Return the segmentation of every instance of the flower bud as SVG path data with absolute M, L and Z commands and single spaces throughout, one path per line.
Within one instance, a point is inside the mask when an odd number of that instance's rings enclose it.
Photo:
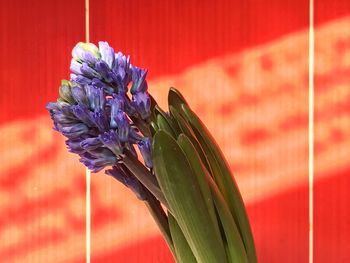
M 88 78 L 83 76 L 84 75 L 77 75 L 72 73 L 70 74 L 71 80 L 72 81 L 84 86 L 85 85 L 91 83 L 91 79 Z
M 130 91 L 132 95 L 140 92 L 144 92 L 147 91 L 147 81 L 146 83 L 147 70 L 143 70 L 134 66 L 132 68 L 132 86 Z
M 104 110 L 98 109 L 100 110 L 94 111 L 96 112 L 91 112 L 89 113 L 90 117 L 90 119 L 94 122 L 95 126 L 99 129 L 100 132 L 104 132 L 108 130 L 109 128 L 109 123 L 106 114 Z
M 101 55 L 98 49 L 95 45 L 91 43 L 86 43 L 80 42 L 73 48 L 72 52 L 72 56 L 74 60 L 81 62 L 86 62 L 91 64 L 95 64 L 101 57 Z
M 73 153 L 81 154 L 85 152 L 85 150 L 81 147 L 80 142 L 80 140 L 76 140 L 68 139 L 70 140 L 66 140 L 66 142 L 65 142 L 69 151 Z
M 99 50 L 101 55 L 101 59 L 106 62 L 110 69 L 112 69 L 114 64 L 115 58 L 115 56 L 114 49 L 110 47 L 108 43 L 106 42 L 100 41 L 99 44 Z
M 111 107 L 111 115 L 110 126 L 113 128 L 117 128 L 118 126 L 116 119 L 119 111 L 123 111 L 125 106 L 126 100 L 123 96 L 119 95 L 117 95 L 113 98 L 109 100 L 109 103 Z
M 80 104 L 84 104 L 87 105 L 88 103 L 87 97 L 85 92 L 83 88 L 79 86 L 73 86 L 71 89 L 71 90 L 74 100 Z
M 100 139 L 103 144 L 109 149 L 117 156 L 122 154 L 123 152 L 122 146 L 118 137 L 115 131 L 114 130 L 110 130 L 110 131 L 104 133 L 99 136 Z
M 88 126 L 90 127 L 94 126 L 94 124 L 91 119 L 90 116 L 90 112 L 87 106 L 83 104 L 80 104 L 72 106 L 72 111 L 73 113 L 76 117 L 78 119 L 84 123 Z
M 117 126 L 118 134 L 119 139 L 123 142 L 124 142 L 128 141 L 130 126 L 129 119 L 128 119 L 126 114 L 122 111 L 120 109 L 114 117 L 114 120 Z
M 62 134 L 71 139 L 73 139 L 77 138 L 82 135 L 87 133 L 88 132 L 88 128 L 85 124 L 79 123 L 73 125 L 72 126 L 60 127 Z
M 73 71 L 73 73 L 78 75 L 82 75 L 82 73 L 81 68 L 82 64 L 74 59 L 72 59 L 70 65 L 70 69 L 72 73 Z
M 97 88 L 102 88 L 106 94 L 111 95 L 113 95 L 115 91 L 112 86 L 109 85 L 103 82 L 99 79 L 95 78 L 93 78 L 91 82 L 91 85 Z
M 90 67 L 87 63 L 83 62 L 81 66 L 80 70 L 84 76 L 88 78 L 92 78 L 96 77 L 97 78 L 101 78 L 101 76 L 97 71 Z
M 85 150 L 89 151 L 94 150 L 102 146 L 102 144 L 99 138 L 98 137 L 94 137 L 92 138 L 88 138 L 80 142 L 80 146 Z
M 140 150 L 142 156 L 144 160 L 145 166 L 149 168 L 152 168 L 153 164 L 152 162 L 151 147 L 151 142 L 150 138 L 146 137 L 144 139 L 137 142 L 137 144 Z
M 86 85 L 85 88 L 86 92 L 89 102 L 91 109 L 95 111 L 103 109 L 105 104 L 105 97 L 104 90 L 101 88 L 97 88 L 91 85 Z
M 65 80 L 62 80 L 62 83 L 59 89 L 59 94 L 62 99 L 71 104 L 75 104 L 73 103 L 75 102 L 71 92 L 71 89 L 70 82 Z
M 117 161 L 117 159 L 113 154 L 112 152 L 107 149 L 99 149 L 97 150 L 90 151 L 82 154 L 80 160 L 86 166 L 93 172 L 97 172 L 101 170 L 107 166 L 115 165 Z
M 138 92 L 132 96 L 134 106 L 141 116 L 142 119 L 146 119 L 150 116 L 151 112 L 150 114 L 151 101 L 150 98 L 147 93 L 148 92 Z

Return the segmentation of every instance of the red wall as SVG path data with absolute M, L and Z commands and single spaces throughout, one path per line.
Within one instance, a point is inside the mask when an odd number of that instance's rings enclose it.
M 308 262 L 308 190 L 307 179 L 308 40 L 309 9 L 307 1 L 261 1 L 257 0 L 241 1 L 126 1 L 90 0 L 90 34 L 92 43 L 105 39 L 117 50 L 130 54 L 133 63 L 149 70 L 150 88 L 162 105 L 168 86 L 174 85 L 183 92 L 221 145 L 231 165 L 246 201 L 255 237 L 260 262 Z M 75 43 L 85 39 L 84 1 L 0 0 L 0 135 L 0 225 L 0 262 L 83 262 L 85 254 L 85 237 L 84 168 L 64 149 L 63 139 L 52 131 L 45 104 L 57 97 L 60 80 L 69 76 L 70 52 Z M 349 109 L 350 63 L 350 4 L 346 1 L 315 1 L 315 226 L 315 262 L 346 262 L 350 260 L 347 248 L 349 241 L 349 184 L 348 129 L 350 125 Z M 101 173 L 92 177 L 92 262 L 172 262 L 170 254 L 143 206 L 134 200 L 133 196 Z

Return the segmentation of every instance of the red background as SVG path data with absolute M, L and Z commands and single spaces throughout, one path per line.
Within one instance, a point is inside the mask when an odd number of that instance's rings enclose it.
M 81 170 L 80 179 L 62 188 L 57 176 L 48 192 L 33 200 L 20 193 L 25 189 L 30 190 L 41 183 L 41 176 L 31 181 L 32 171 L 38 167 L 63 157 L 53 153 L 62 144 L 49 144 L 44 150 L 36 151 L 39 146 L 35 142 L 43 140 L 35 127 L 41 125 L 49 127 L 48 116 L 44 109 L 46 102 L 56 100 L 60 79 L 68 77 L 71 48 L 85 37 L 84 1 L 0 0 L 0 129 L 5 134 L 1 138 L 0 161 L 7 162 L 0 175 L 0 239 L 4 245 L 0 250 L 1 262 L 40 262 L 50 257 L 50 262 L 83 262 L 85 241 L 84 230 L 84 169 L 77 164 L 77 171 Z M 131 55 L 133 63 L 149 69 L 149 80 L 157 83 L 163 78 L 181 78 L 189 68 L 201 69 L 203 64 L 214 59 L 214 64 L 220 64 L 221 58 L 232 55 L 252 54 L 263 46 L 272 46 L 270 52 L 278 56 L 284 49 L 275 49 L 273 44 L 290 35 L 297 37 L 304 34 L 309 25 L 309 10 L 307 1 L 261 1 L 257 0 L 241 1 L 126 1 L 90 0 L 90 30 L 91 42 L 106 40 L 116 49 Z M 260 262 L 308 262 L 308 196 L 307 173 L 297 175 L 305 179 L 272 193 L 264 192 L 263 198 L 251 198 L 248 204 L 248 210 L 254 232 Z M 315 262 L 346 262 L 350 260 L 347 250 L 350 213 L 348 208 L 349 164 L 333 170 L 322 165 L 318 170 L 316 162 L 315 173 Z M 106 232 L 106 239 L 92 240 L 92 262 L 173 262 L 162 239 L 158 234 L 146 234 L 140 222 L 140 229 L 132 234 L 136 237 L 126 245 L 110 244 L 115 237 L 109 237 Z M 107 191 L 110 184 L 116 183 L 102 178 L 92 180 L 93 196 L 92 232 L 104 229 L 107 224 L 111 229 L 122 217 L 117 207 L 103 205 L 113 199 L 113 191 L 97 198 L 94 194 L 98 185 L 103 185 Z M 325 1 L 315 0 L 315 29 L 331 24 L 350 15 L 350 3 L 346 1 Z M 226 125 L 215 125 L 215 117 L 203 108 L 201 97 L 210 92 L 222 92 L 219 85 L 214 90 L 204 90 L 193 94 L 191 86 L 176 86 L 187 95 L 218 140 L 230 143 L 227 139 L 235 135 L 225 134 Z M 60 217 L 66 198 L 72 200 L 77 196 L 81 196 L 76 207 L 83 209 L 72 220 L 70 212 L 62 212 L 70 224 L 70 228 L 51 228 L 44 238 L 37 234 L 45 223 L 37 223 L 39 217 L 45 222 L 48 211 L 53 215 L 52 222 Z M 349 66 L 345 63 L 324 76 L 321 72 L 315 76 L 315 106 L 324 102 L 317 95 L 341 77 L 345 91 L 349 88 Z M 341 108 L 332 102 L 340 100 L 335 91 L 327 108 L 334 118 L 341 115 L 348 116 L 349 104 L 344 104 Z M 29 144 L 28 157 L 18 162 L 16 153 L 9 155 L 9 147 L 21 149 L 23 141 Z M 242 169 L 236 161 L 231 165 L 240 182 L 240 171 L 245 169 L 258 174 L 258 167 L 253 163 Z M 255 145 L 263 142 L 267 148 L 274 142 L 267 139 L 259 132 L 257 138 L 247 136 L 247 142 Z M 212 104 L 222 104 L 223 112 L 228 112 L 247 105 L 245 100 L 239 101 L 238 105 L 227 105 L 222 101 L 211 101 Z M 273 95 L 258 91 L 255 95 L 260 99 L 269 99 L 275 111 L 281 110 Z M 295 106 L 292 98 L 286 107 L 305 110 L 308 106 L 307 89 L 301 105 Z M 348 137 L 334 128 L 336 139 L 324 141 L 332 146 L 337 138 L 347 142 Z M 315 122 L 328 123 L 329 119 L 316 112 Z M 298 70 L 307 82 L 307 65 L 302 64 Z M 317 57 L 324 51 L 320 48 L 315 50 L 316 67 L 324 62 Z M 299 47 L 300 56 L 308 57 L 308 45 Z M 297 117 L 295 126 L 306 125 L 303 121 L 304 114 Z M 321 38 L 316 34 L 315 42 L 320 44 L 332 40 Z M 64 181 L 69 177 L 71 171 L 67 170 L 59 178 Z M 316 135 L 323 132 L 323 125 L 316 126 Z M 348 51 L 350 42 L 344 41 L 343 49 Z M 259 116 L 259 106 L 254 106 L 254 100 L 251 106 Z M 81 244 L 72 248 L 68 239 Z M 300 154 L 305 155 L 308 149 L 302 148 Z M 329 35 L 336 40 L 339 36 L 335 33 Z M 28 256 L 34 251 L 39 251 L 36 256 Z M 227 120 L 236 121 L 233 117 L 227 116 Z M 123 209 L 129 207 L 126 199 Z M 99 184 L 93 180 L 106 180 Z M 216 74 L 209 69 L 206 74 Z M 272 74 L 268 80 L 274 83 Z M 306 129 L 301 136 L 307 137 Z M 231 88 L 240 90 L 240 85 Z M 340 45 L 338 52 L 343 55 Z M 45 176 L 50 177 L 50 169 Z M 161 91 L 166 93 L 166 86 Z M 254 74 L 251 78 L 254 84 Z

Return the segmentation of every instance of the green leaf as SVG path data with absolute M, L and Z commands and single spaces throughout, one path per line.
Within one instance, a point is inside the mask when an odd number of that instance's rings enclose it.
M 157 116 L 157 124 L 160 130 L 163 130 L 169 133 L 172 137 L 176 138 L 176 135 L 174 131 L 169 124 L 169 123 L 163 115 L 159 114 Z
M 216 235 L 220 236 L 220 231 L 214 207 L 210 188 L 209 187 L 207 179 L 205 175 L 202 167 L 202 163 L 196 149 L 193 145 L 188 137 L 184 134 L 180 134 L 177 140 L 179 145 L 184 152 L 191 167 L 196 177 L 198 183 L 210 217 L 212 221 Z
M 191 111 L 187 105 L 181 103 L 181 109 L 180 114 L 189 121 L 198 141 L 202 147 L 212 169 L 214 179 L 228 205 L 237 225 L 245 246 L 249 260 L 249 262 L 253 263 L 257 262 L 255 247 L 253 237 L 248 218 L 242 198 L 236 183 L 232 176 L 228 165 L 220 149 L 211 135 L 205 126 L 197 116 Z
M 180 128 L 185 135 L 189 138 L 196 149 L 200 156 L 202 161 L 208 170 L 208 171 L 212 172 L 208 161 L 206 155 L 205 155 L 201 146 L 197 140 L 195 135 L 190 125 L 178 112 L 171 104 L 170 107 L 170 111 L 175 120 L 177 121 Z
M 174 217 L 169 212 L 168 214 L 168 219 L 170 231 L 172 238 L 177 261 L 179 263 L 197 263 L 196 259 L 193 254 L 191 249 L 189 246 L 187 241 Z
M 172 105 L 169 105 L 170 113 L 171 115 L 177 123 L 182 133 L 183 133 L 189 136 L 195 137 L 195 135 L 192 130 L 192 129 L 188 123 L 186 121 L 178 112 Z
M 162 191 L 163 192 L 174 217 L 175 217 L 194 255 L 199 263 L 225 263 L 227 260 L 224 247 L 223 248 L 221 237 L 217 235 L 211 220 L 201 193 L 200 188 L 186 157 L 180 147 L 171 135 L 166 132 L 160 130 L 155 135 L 153 139 L 153 160 L 155 173 Z
M 176 121 L 168 114 L 164 111 L 158 106 L 156 106 L 154 110 L 154 111 L 157 116 L 160 115 L 165 119 L 173 131 L 173 133 L 177 136 L 181 131 Z
M 202 192 L 207 201 L 208 210 L 213 213 L 211 216 L 214 216 L 217 225 L 217 221 L 212 201 L 212 195 L 213 195 L 215 206 L 217 210 L 224 230 L 227 243 L 227 249 L 230 261 L 233 262 L 248 263 L 248 261 L 244 245 L 240 235 L 239 231 L 231 214 L 228 206 L 226 202 L 222 196 L 215 183 L 203 164 L 196 150 L 196 149 L 188 138 L 188 137 L 182 134 L 178 139 L 179 144 L 184 151 L 192 167 L 196 174 L 201 186 Z
M 153 121 L 151 121 L 150 124 L 150 130 L 153 137 L 154 135 L 159 129 L 158 125 Z
M 188 106 L 188 104 L 185 99 L 180 92 L 176 89 L 172 87 L 169 89 L 168 96 L 168 104 L 172 106 L 177 109 L 179 109 L 181 106 L 181 104 L 184 104 Z

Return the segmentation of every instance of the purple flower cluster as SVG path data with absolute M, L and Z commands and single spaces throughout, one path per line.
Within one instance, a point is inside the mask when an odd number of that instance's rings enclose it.
M 148 134 L 142 134 L 134 122 L 147 123 L 150 116 L 151 101 L 147 89 L 146 75 L 147 71 L 136 67 L 130 64 L 130 59 L 120 52 L 116 53 L 106 42 L 99 42 L 99 47 L 89 43 L 77 43 L 72 52 L 73 58 L 70 65 L 71 73 L 71 81 L 63 80 L 59 90 L 60 95 L 57 101 L 46 104 L 54 124 L 54 129 L 60 132 L 67 138 L 66 143 L 69 151 L 78 154 L 81 162 L 93 172 L 97 172 L 106 167 L 113 166 L 107 173 L 112 175 L 131 188 L 139 187 L 132 175 L 127 175 L 119 164 L 126 150 L 137 157 L 135 146 L 139 148 L 145 164 L 148 168 L 152 168 L 151 147 L 151 140 Z

